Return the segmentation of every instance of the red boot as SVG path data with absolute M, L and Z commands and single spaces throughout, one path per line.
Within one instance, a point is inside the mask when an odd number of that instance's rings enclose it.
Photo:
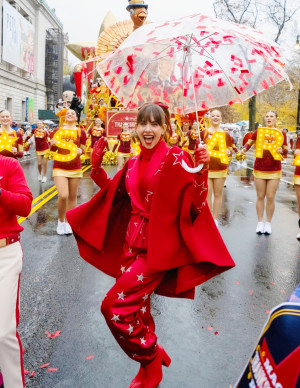
M 144 366 L 141 365 L 138 373 L 132 381 L 129 387 L 127 388 L 142 388 L 145 386 L 143 385 L 146 371 Z
M 162 365 L 163 365 L 168 367 L 172 361 L 161 345 L 157 345 L 158 349 L 158 353 L 157 355 L 149 364 L 145 365 L 145 369 L 146 373 L 144 379 L 144 388 L 156 388 L 159 384 L 161 381 L 163 377 L 162 369 Z

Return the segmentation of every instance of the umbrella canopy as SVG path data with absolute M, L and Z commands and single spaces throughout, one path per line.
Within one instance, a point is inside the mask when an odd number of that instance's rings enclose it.
M 43 123 L 49 125 L 55 125 L 55 123 L 53 121 L 49 120 L 44 120 Z
M 267 41 L 261 33 L 249 27 L 211 18 L 200 14 L 175 19 L 162 23 L 152 23 L 141 27 L 132 33 L 115 52 L 97 65 L 97 69 L 104 81 L 125 107 L 134 109 L 149 101 L 161 101 L 167 104 L 171 112 L 181 114 L 241 102 L 283 80 L 288 78 L 284 70 L 283 59 L 280 53 L 280 48 L 276 43 Z

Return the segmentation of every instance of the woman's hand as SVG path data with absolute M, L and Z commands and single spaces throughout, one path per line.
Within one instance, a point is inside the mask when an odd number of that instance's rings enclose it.
M 283 152 L 283 151 L 282 147 L 278 147 L 276 150 L 277 153 L 282 154 Z
M 240 152 L 245 155 L 246 155 L 247 150 L 244 148 L 242 148 Z
M 58 142 L 53 138 L 50 140 L 50 145 L 53 146 Z
M 201 145 L 196 147 L 194 154 L 195 160 L 195 166 L 197 166 L 201 164 L 203 164 L 203 168 L 201 169 L 199 173 L 202 174 L 206 173 L 208 170 L 210 158 L 209 153 L 206 147 L 205 147 Z
M 18 152 L 16 147 L 12 147 L 11 150 L 12 154 L 16 155 L 17 153 Z
M 76 151 L 77 156 L 78 155 L 82 155 L 83 153 L 83 149 L 81 148 L 77 148 Z
M 107 140 L 104 138 L 100 138 L 95 144 L 93 149 L 91 161 L 92 161 L 92 168 L 97 168 L 101 167 L 102 162 L 104 154 L 105 154 L 105 148 L 107 145 Z
M 294 152 L 294 155 L 297 156 L 300 154 L 300 149 L 296 149 Z
M 228 149 L 226 149 L 226 155 L 228 156 L 232 156 L 232 151 Z

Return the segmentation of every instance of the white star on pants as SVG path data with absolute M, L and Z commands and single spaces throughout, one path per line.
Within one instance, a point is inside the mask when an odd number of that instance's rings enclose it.
M 127 330 L 129 331 L 129 334 L 133 334 L 132 333 L 134 329 L 130 324 Z
M 144 345 L 146 344 L 146 341 L 143 336 L 141 339 L 140 337 L 141 344 Z
M 144 277 L 142 272 L 141 275 L 137 275 L 137 281 L 139 281 L 143 282 Z
M 125 295 L 126 296 L 123 292 L 123 290 L 121 293 L 117 293 L 118 295 L 118 299 L 124 300 Z
M 113 318 L 110 319 L 114 321 L 116 321 L 114 322 L 120 321 L 119 315 L 113 314 Z

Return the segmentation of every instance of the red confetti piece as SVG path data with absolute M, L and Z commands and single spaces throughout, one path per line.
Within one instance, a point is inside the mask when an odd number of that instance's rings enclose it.
M 53 335 L 52 333 L 51 338 L 55 338 L 59 336 L 60 336 L 61 332 L 62 331 L 57 330 L 59 331 L 56 331 Z
M 283 289 L 282 288 L 281 293 L 286 294 L 285 290 Z
M 215 331 L 214 333 L 215 335 L 219 335 L 218 331 Z
M 86 359 L 87 360 L 93 359 L 94 357 L 94 355 L 89 355 L 91 356 L 87 356 Z
M 121 73 L 122 69 L 122 68 L 120 65 L 115 71 L 115 73 L 119 75 Z
M 208 331 L 212 331 L 213 329 L 213 327 L 208 327 L 206 328 Z
M 24 370 L 24 374 L 28 375 L 29 373 L 29 371 L 25 369 Z
M 49 366 L 51 364 L 49 363 L 42 365 L 39 367 L 42 369 Z
M 270 282 L 270 284 L 275 285 L 275 282 Z
M 264 311 L 268 314 L 270 313 L 270 310 L 268 310 Z
M 235 281 L 235 283 L 239 285 L 241 283 L 239 281 Z
M 31 378 L 34 377 L 34 376 L 36 372 L 34 370 L 30 375 L 29 377 Z
M 47 336 L 47 338 L 51 338 L 52 334 L 50 332 L 46 331 L 45 333 Z
M 58 368 L 48 368 L 49 373 L 50 372 L 54 372 L 58 371 Z
M 23 355 L 26 351 L 26 349 L 22 349 L 22 353 Z
M 253 290 L 249 290 L 249 294 L 252 295 L 253 295 Z

